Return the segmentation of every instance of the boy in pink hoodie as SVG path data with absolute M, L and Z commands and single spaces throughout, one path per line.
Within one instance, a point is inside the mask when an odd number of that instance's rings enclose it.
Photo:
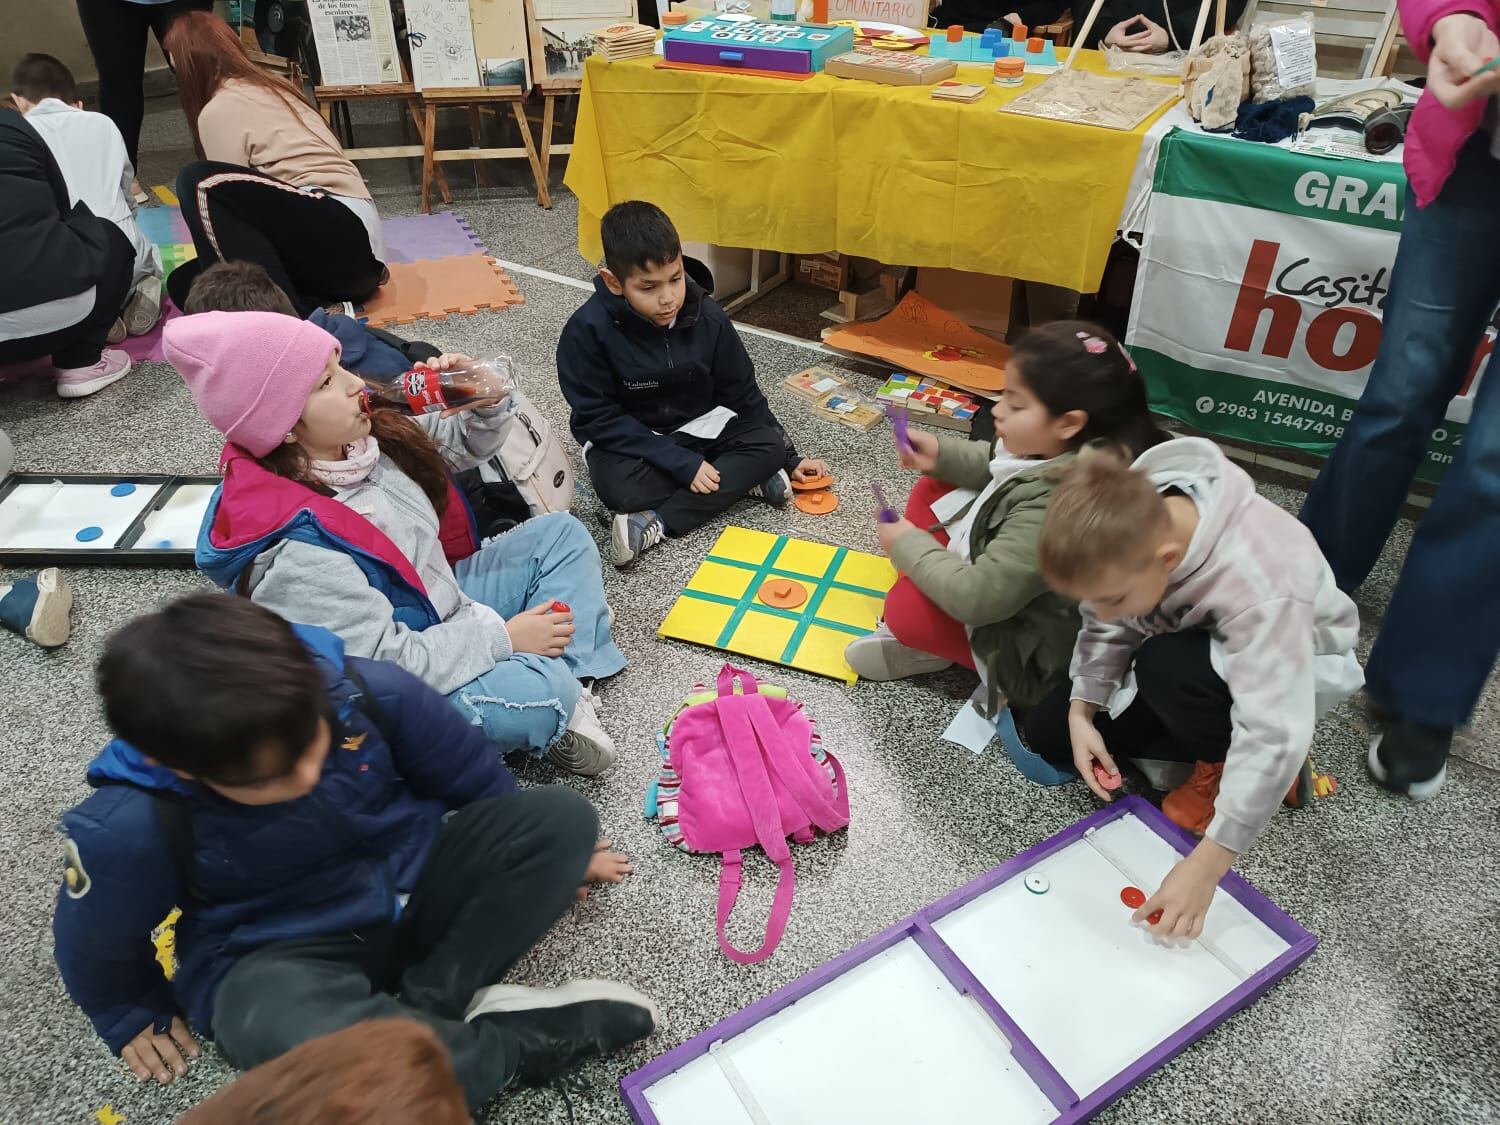
M 1107 453 L 1083 458 L 1054 492 L 1037 547 L 1042 573 L 1054 590 L 1082 602 L 1083 623 L 1071 666 L 1072 684 L 1024 715 L 1023 724 L 1031 749 L 1059 767 L 1072 766 L 1102 800 L 1118 785 L 1118 756 L 1195 762 L 1193 778 L 1167 795 L 1162 808 L 1174 821 L 1204 838 L 1136 912 L 1137 922 L 1161 911 L 1152 932 L 1190 938 L 1198 936 L 1216 885 L 1235 860 L 1259 836 L 1284 798 L 1296 804 L 1310 796 L 1306 763 L 1317 719 L 1361 686 L 1362 674 L 1354 652 L 1359 622 L 1353 602 L 1341 592 L 1310 534 L 1289 514 L 1255 492 L 1249 477 L 1208 440 L 1181 437 L 1148 449 L 1129 468 Z

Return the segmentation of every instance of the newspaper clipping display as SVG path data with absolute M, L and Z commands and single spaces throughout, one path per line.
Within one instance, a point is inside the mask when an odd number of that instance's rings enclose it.
M 316 45 L 322 84 L 335 86 L 398 83 L 400 78 L 389 0 L 308 0 L 308 10 Z

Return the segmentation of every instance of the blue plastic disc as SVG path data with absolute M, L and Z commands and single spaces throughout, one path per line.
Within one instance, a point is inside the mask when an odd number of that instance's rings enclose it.
M 90 542 L 99 539 L 103 534 L 102 528 L 95 526 L 88 526 L 79 530 L 76 534 L 75 538 L 81 542 Z
M 136 485 L 126 482 L 121 482 L 111 488 L 110 494 L 115 497 L 123 497 L 132 494 L 136 489 Z

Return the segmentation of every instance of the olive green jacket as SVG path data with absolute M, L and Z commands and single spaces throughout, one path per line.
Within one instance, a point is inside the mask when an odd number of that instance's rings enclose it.
M 1059 685 L 1067 682 L 1069 665 L 1081 619 L 1076 604 L 1050 591 L 1040 573 L 1037 558 L 1038 540 L 1059 464 L 1072 459 L 1073 453 L 1015 474 L 986 499 L 974 519 L 970 537 L 971 563 L 961 559 L 925 530 L 907 532 L 891 544 L 890 559 L 941 610 L 971 629 L 973 653 L 989 688 L 988 714 L 995 714 L 1000 696 L 1022 708 L 1034 706 Z M 942 437 L 934 477 L 957 487 L 980 491 L 990 482 L 991 447 L 983 443 Z

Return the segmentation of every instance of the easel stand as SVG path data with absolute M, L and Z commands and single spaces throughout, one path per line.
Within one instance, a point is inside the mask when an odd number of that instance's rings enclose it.
M 442 171 L 439 165 L 443 162 L 461 160 L 506 159 L 525 157 L 529 163 L 537 186 L 539 202 L 545 195 L 545 177 L 522 105 L 524 94 L 520 87 L 473 87 L 424 90 L 420 96 L 424 106 L 421 127 L 423 142 L 419 150 L 423 160 L 420 203 L 422 213 L 430 212 L 430 185 L 435 176 L 441 181 Z M 500 105 L 508 105 L 518 127 L 524 147 L 485 148 L 479 146 L 479 127 L 481 107 L 493 107 L 498 117 Z M 436 144 L 436 123 L 438 109 L 464 108 L 468 114 L 473 147 L 454 149 L 437 149 Z M 480 166 L 481 181 L 487 182 L 486 174 Z M 444 201 L 450 201 L 445 188 Z
M 314 88 L 314 99 L 325 122 L 333 130 L 335 111 L 341 107 L 348 135 L 345 139 L 352 140 L 352 131 L 348 119 L 348 102 L 355 101 L 398 100 L 403 102 L 419 134 L 424 136 L 422 115 L 419 111 L 419 95 L 409 79 L 404 60 L 401 64 L 403 82 L 396 84 L 333 86 L 318 86 Z M 424 157 L 425 144 L 360 147 L 346 147 L 344 154 L 351 161 Z M 452 194 L 440 168 L 437 173 L 439 190 L 444 203 L 452 203 Z M 427 211 L 425 178 L 423 188 L 423 211 Z

